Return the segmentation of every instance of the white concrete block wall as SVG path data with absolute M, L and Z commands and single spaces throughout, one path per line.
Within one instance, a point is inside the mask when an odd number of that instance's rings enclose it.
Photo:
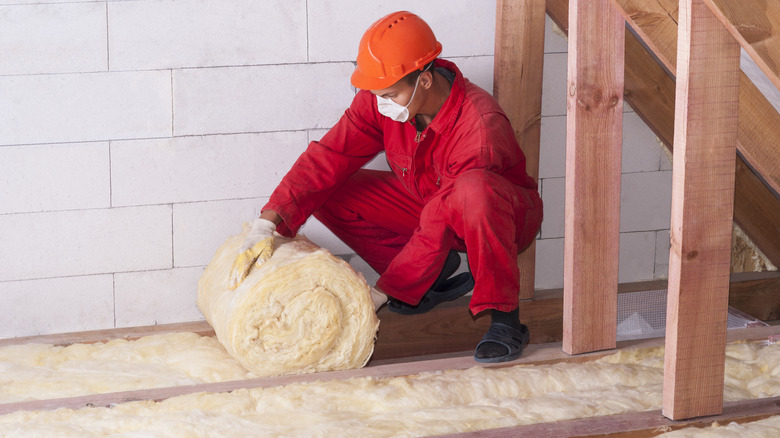
M 622 158 L 619 277 L 620 282 L 641 281 L 667 277 L 668 273 L 669 230 L 671 198 L 671 165 L 659 146 L 653 133 L 626 104 L 623 119 L 623 139 Z M 563 257 L 566 136 L 566 84 L 567 48 L 565 39 L 553 32 L 548 17 L 545 38 L 545 57 L 542 110 L 540 164 L 540 189 L 544 202 L 545 216 L 537 244 L 536 289 L 563 288 Z
M 197 280 L 219 245 L 257 215 L 280 179 L 311 140 L 319 138 L 340 117 L 355 93 L 349 82 L 360 36 L 369 23 L 392 10 L 411 9 L 427 19 L 444 45 L 443 57 L 454 60 L 474 83 L 492 91 L 495 3 L 451 0 L 444 9 L 439 1 L 281 0 L 224 2 L 217 0 L 0 0 L 0 173 L 0 302 L 8 311 L 0 324 L 0 338 L 194 320 L 202 318 L 195 306 Z M 547 218 L 539 240 L 537 288 L 560 287 L 562 275 L 566 41 L 548 30 L 546 40 L 541 180 Z M 629 220 L 621 246 L 632 259 L 621 263 L 621 278 L 629 281 L 659 274 L 669 262 L 662 253 L 669 226 L 646 217 L 657 212 L 625 212 Z M 668 161 L 649 145 L 653 137 L 644 130 L 625 158 L 627 194 L 670 179 Z M 301 230 L 314 241 L 367 270 L 341 242 L 312 217 Z M 650 207 L 665 215 L 663 198 L 635 202 L 631 208 Z M 387 169 L 384 157 L 379 155 L 368 167 Z M 627 120 L 632 131 L 642 131 L 641 121 Z

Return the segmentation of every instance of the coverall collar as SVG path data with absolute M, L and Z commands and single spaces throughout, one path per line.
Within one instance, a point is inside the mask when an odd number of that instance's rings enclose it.
M 465 97 L 465 81 L 461 72 L 455 64 L 449 61 L 442 59 L 435 60 L 435 67 L 442 67 L 455 73 L 455 77 L 453 81 L 450 93 L 439 111 L 428 127 L 441 134 L 450 134 L 455 125 L 459 111 Z

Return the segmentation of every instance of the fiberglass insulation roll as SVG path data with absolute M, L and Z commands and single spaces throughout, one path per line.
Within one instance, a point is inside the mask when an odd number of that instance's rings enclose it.
M 254 266 L 242 284 L 234 290 L 227 288 L 230 269 L 248 230 L 246 225 L 243 233 L 231 237 L 219 248 L 199 281 L 197 305 L 214 329 L 219 341 L 238 362 L 258 376 L 267 376 L 359 368 L 365 365 L 373 351 L 376 333 L 379 324 L 365 279 L 347 263 L 301 236 L 289 240 L 275 234 L 275 248 L 272 258 L 260 266 Z

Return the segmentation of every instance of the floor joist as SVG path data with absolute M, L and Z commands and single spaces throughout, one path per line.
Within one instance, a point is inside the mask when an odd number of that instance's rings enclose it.
M 50 410 L 60 408 L 74 408 L 109 406 L 119 403 L 142 400 L 151 400 L 158 401 L 177 396 L 201 392 L 228 392 L 242 388 L 255 388 L 279 386 L 301 382 L 336 380 L 361 377 L 390 377 L 410 375 L 426 372 L 466 369 L 477 366 L 488 367 L 503 367 L 521 364 L 545 364 L 569 361 L 576 362 L 583 362 L 599 358 L 614 351 L 588 353 L 579 355 L 573 357 L 563 352 L 561 343 L 530 344 L 521 358 L 508 363 L 494 364 L 483 364 L 475 362 L 470 352 L 461 353 L 454 356 L 437 359 L 430 359 L 426 357 L 408 358 L 388 363 L 352 370 L 272 377 L 174 387 L 147 389 L 53 399 L 0 404 L 0 415 L 23 410 Z M 769 326 L 731 330 L 728 335 L 729 342 L 774 339 L 780 335 L 780 327 Z M 633 349 L 659 347 L 664 344 L 664 338 L 654 338 L 618 342 L 617 349 Z M 156 328 L 175 328 L 172 325 Z

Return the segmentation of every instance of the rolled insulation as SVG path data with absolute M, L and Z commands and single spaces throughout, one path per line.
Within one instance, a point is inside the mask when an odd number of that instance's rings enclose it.
M 219 341 L 240 364 L 260 377 L 358 368 L 365 365 L 373 351 L 375 338 L 379 324 L 365 279 L 347 263 L 302 236 L 289 239 L 276 235 L 273 257 L 261 266 L 254 266 L 242 284 L 234 290 L 228 289 L 228 278 L 231 266 L 248 231 L 245 225 L 243 233 L 231 237 L 219 248 L 199 281 L 197 305 L 215 331 Z

